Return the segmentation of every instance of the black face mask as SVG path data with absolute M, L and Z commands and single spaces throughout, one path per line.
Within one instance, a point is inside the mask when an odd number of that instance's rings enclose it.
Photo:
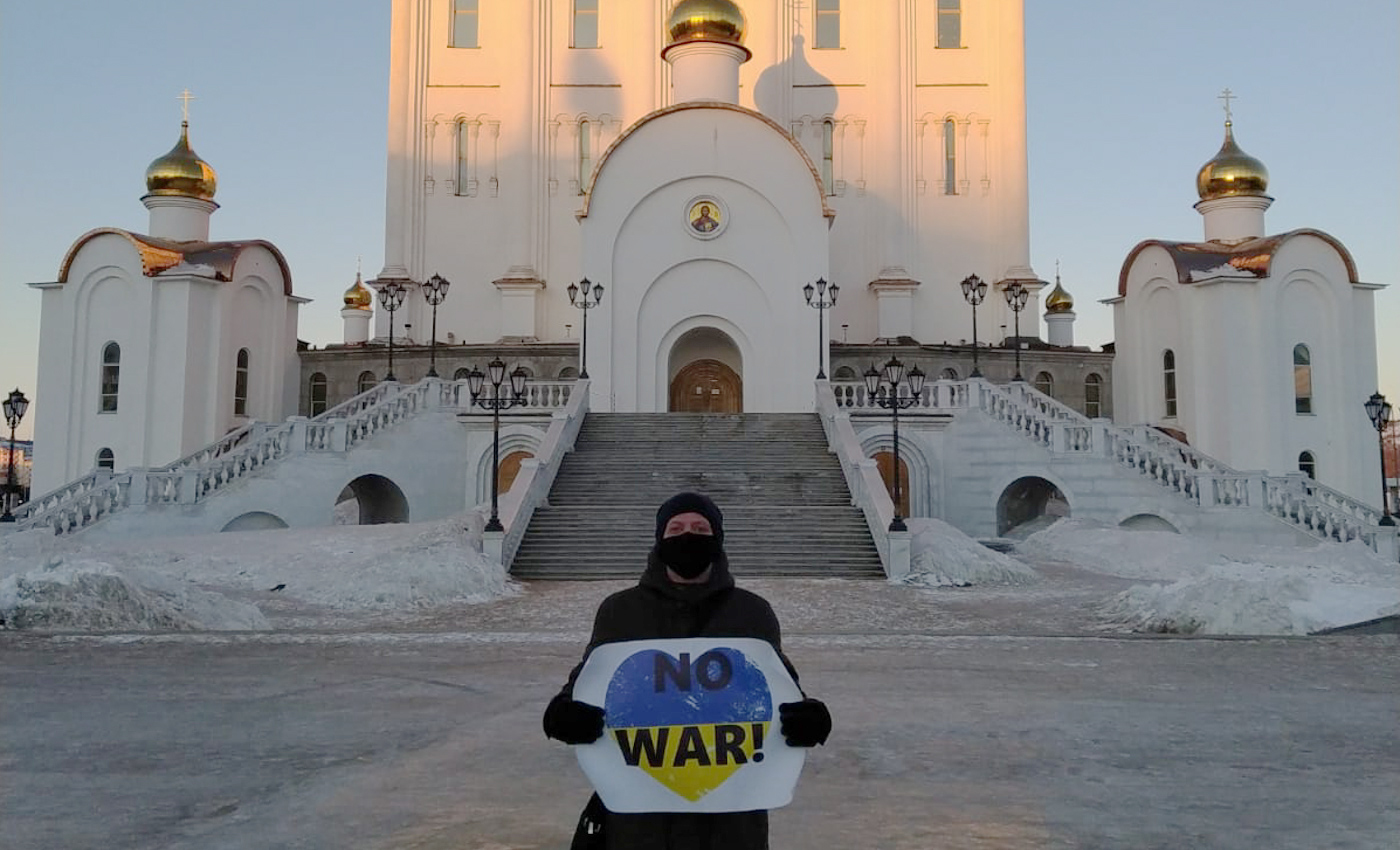
M 686 579 L 694 579 L 707 569 L 721 550 L 720 544 L 714 536 L 691 533 L 662 538 L 658 545 L 658 554 L 661 560 L 676 573 Z

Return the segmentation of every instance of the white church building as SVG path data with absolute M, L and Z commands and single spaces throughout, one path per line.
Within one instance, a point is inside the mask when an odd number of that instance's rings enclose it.
M 1058 282 L 1051 292 L 1030 266 L 1023 3 L 670 0 L 394 0 L 391 9 L 385 267 L 344 295 L 345 339 L 318 352 L 297 351 L 297 298 L 283 257 L 268 241 L 210 241 L 214 171 L 190 150 L 187 134 L 147 171 L 148 234 L 103 227 L 79 238 L 43 292 L 35 486 L 30 516 L 67 511 L 57 529 L 138 507 L 148 519 L 126 527 L 156 534 L 160 503 L 219 530 L 261 513 L 289 525 L 328 523 L 337 496 L 363 477 L 397 481 L 402 518 L 445 516 L 481 501 L 490 475 L 482 419 L 467 398 L 461 369 L 432 380 L 382 384 L 363 364 L 380 358 L 390 332 L 421 362 L 434 325 L 439 351 L 586 362 L 588 381 L 557 369 L 535 376 L 529 410 L 506 425 L 516 468 L 544 482 L 574 438 L 557 417 L 684 410 L 691 393 L 715 393 L 725 411 L 819 414 L 847 471 L 854 501 L 877 499 L 866 479 L 889 448 L 889 416 L 872 405 L 848 368 L 833 369 L 836 338 L 928 367 L 929 388 L 900 425 L 907 444 L 903 513 L 944 518 L 972 534 L 1001 533 L 1007 496 L 1032 476 L 1076 510 L 1091 504 L 1112 522 L 1150 516 L 1178 529 L 1210 526 L 1209 511 L 1252 503 L 1266 525 L 1280 520 L 1338 540 L 1373 523 L 1377 461 L 1361 404 L 1376 384 L 1374 285 L 1362 283 L 1343 245 L 1319 230 L 1266 235 L 1267 170 L 1237 148 L 1228 122 L 1225 145 L 1198 175 L 1203 241 L 1146 240 L 1128 253 L 1113 304 L 1117 353 L 1092 353 L 1073 344 L 1074 301 Z M 972 317 L 960 283 L 974 273 L 988 284 L 980 328 L 1007 328 L 982 358 L 1093 366 L 1072 410 L 1034 368 L 1031 385 L 973 378 L 935 361 L 972 350 Z M 225 509 L 198 507 L 227 485 L 315 453 L 320 459 L 276 486 L 244 487 Z M 802 289 L 819 280 L 841 286 L 820 338 Z M 396 423 L 442 414 L 430 447 L 391 438 Z M 580 314 L 568 289 L 586 280 L 604 287 L 596 308 Z M 434 321 L 422 283 L 438 273 L 453 284 Z M 376 292 L 393 283 L 408 291 L 395 315 L 376 308 Z M 352 391 L 327 399 L 327 371 L 360 376 Z M 1156 487 L 1192 504 L 1185 513 L 1157 505 Z M 1115 491 L 1103 478 L 1122 473 L 1148 479 Z M 1008 287 L 1028 291 L 1022 314 L 1007 305 Z M 516 500 L 544 499 L 543 484 L 529 483 Z M 285 510 L 253 504 L 251 496 L 293 501 Z M 437 461 L 456 433 L 462 444 L 445 466 Z

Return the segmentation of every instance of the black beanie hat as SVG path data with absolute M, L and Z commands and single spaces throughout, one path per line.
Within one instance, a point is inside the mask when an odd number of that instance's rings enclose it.
M 709 520 L 715 539 L 722 543 L 724 538 L 723 523 L 723 516 L 717 505 L 710 499 L 704 495 L 692 492 L 681 492 L 667 499 L 657 511 L 655 535 L 657 542 L 661 541 L 666 526 L 671 518 L 682 513 L 693 512 L 700 514 Z

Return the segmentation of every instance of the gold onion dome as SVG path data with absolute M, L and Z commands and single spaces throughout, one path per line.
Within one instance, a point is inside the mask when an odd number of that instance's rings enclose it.
M 354 283 L 343 295 L 343 301 L 346 308 L 372 311 L 374 296 L 370 289 L 363 284 L 361 274 L 358 272 Z
M 216 172 L 191 149 L 188 139 L 188 122 L 182 122 L 180 138 L 176 144 L 169 152 L 153 161 L 146 170 L 146 184 L 149 195 L 166 196 L 182 196 L 211 201 L 215 195 L 217 184 Z
M 1197 190 L 1201 201 L 1230 196 L 1265 196 L 1268 184 L 1268 173 L 1264 163 L 1241 150 L 1234 140 L 1231 121 L 1226 121 L 1225 128 L 1225 140 L 1219 152 L 1200 168 L 1197 178 Z
M 746 33 L 747 24 L 745 16 L 738 4 L 729 0 L 682 0 L 673 7 L 667 21 L 668 46 L 695 41 L 710 41 L 742 46 Z
M 1045 308 L 1047 313 L 1061 313 L 1073 311 L 1074 302 L 1072 297 L 1063 287 L 1057 274 L 1055 287 L 1045 299 Z

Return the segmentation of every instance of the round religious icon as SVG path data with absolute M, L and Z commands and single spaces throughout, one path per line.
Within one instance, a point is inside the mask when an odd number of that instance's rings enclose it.
M 725 212 L 717 200 L 709 197 L 695 199 L 687 206 L 687 222 L 692 236 L 703 239 L 713 238 L 719 234 L 725 225 Z

